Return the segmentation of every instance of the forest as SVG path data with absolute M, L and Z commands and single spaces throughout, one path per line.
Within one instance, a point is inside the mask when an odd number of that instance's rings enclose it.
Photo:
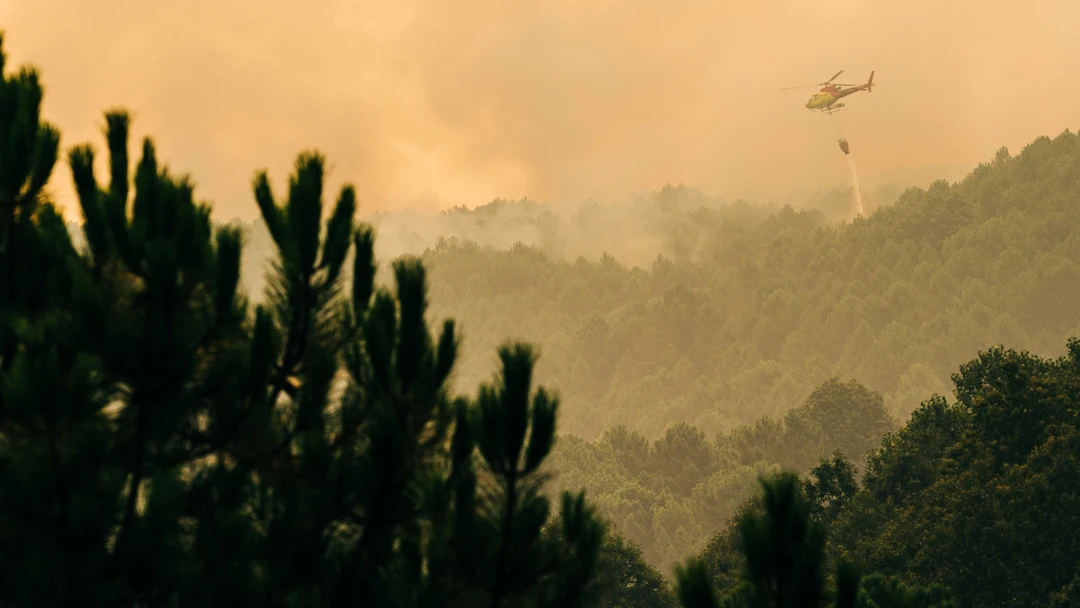
M 508 334 L 542 344 L 545 354 L 537 373 L 566 395 L 568 407 L 561 424 L 566 431 L 592 441 L 619 424 L 653 439 L 674 423 L 687 422 L 711 436 L 754 422 L 761 415 L 779 416 L 802 403 L 816 386 L 833 377 L 852 378 L 880 393 L 890 414 L 902 422 L 930 394 L 948 392 L 951 372 L 982 350 L 1002 343 L 1046 355 L 1062 355 L 1062 337 L 1080 332 L 1080 311 L 1072 304 L 1080 294 L 1080 249 L 1076 134 L 1037 139 L 1014 158 L 1005 148 L 958 183 L 935 182 L 927 189 L 911 188 L 870 216 L 844 224 L 826 221 L 823 212 L 727 203 L 685 187 L 669 188 L 624 205 L 582 204 L 564 221 L 540 203 L 497 201 L 473 210 L 448 210 L 457 232 L 418 252 L 432 276 L 432 313 L 452 317 L 469 333 L 457 379 L 462 387 L 473 386 L 493 371 L 492 349 Z M 273 248 L 261 221 L 243 226 L 250 237 L 244 264 L 251 294 L 261 291 L 261 271 Z M 621 263 L 598 247 L 631 249 L 614 241 L 631 218 L 642 218 L 625 234 L 664 251 L 639 264 Z M 593 255 L 563 259 L 570 240 L 596 244 Z M 534 234 L 532 246 L 513 242 Z
M 680 185 L 621 204 L 582 203 L 569 212 L 526 199 L 444 211 L 458 231 L 405 241 L 408 225 L 383 216 L 357 221 L 361 205 L 348 182 L 331 190 L 322 153 L 302 150 L 283 189 L 261 170 L 251 180 L 253 221 L 215 222 L 192 177 L 170 169 L 149 137 L 130 152 L 131 114 L 119 107 L 105 111 L 104 155 L 90 142 L 62 148 L 60 132 L 41 115 L 44 86 L 33 67 L 9 70 L 0 52 L 0 584 L 0 606 L 758 606 L 813 607 L 1080 606 L 1080 230 L 1080 138 L 1070 131 L 1034 140 L 1014 157 L 1004 148 L 957 183 L 877 191 L 871 215 L 848 222 L 820 210 L 724 201 Z M 62 210 L 48 197 L 51 182 L 73 182 L 78 208 Z

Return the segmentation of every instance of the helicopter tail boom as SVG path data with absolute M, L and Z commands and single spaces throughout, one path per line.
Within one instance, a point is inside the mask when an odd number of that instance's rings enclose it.
M 868 93 L 873 91 L 872 90 L 874 74 L 874 71 L 872 71 L 868 81 L 865 86 L 866 86 L 866 90 Z

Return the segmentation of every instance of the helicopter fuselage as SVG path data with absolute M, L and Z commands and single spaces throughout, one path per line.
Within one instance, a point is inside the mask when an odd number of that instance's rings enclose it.
M 843 89 L 838 86 L 832 85 L 825 86 L 818 92 L 812 95 L 805 105 L 806 108 L 813 110 L 824 110 L 837 109 L 843 105 L 835 103 L 845 97 L 860 91 L 865 91 L 870 92 L 872 84 L 873 75 L 872 73 L 870 81 L 866 84 Z
M 828 92 L 823 91 L 813 94 L 807 102 L 805 107 L 809 109 L 822 109 L 837 100 Z

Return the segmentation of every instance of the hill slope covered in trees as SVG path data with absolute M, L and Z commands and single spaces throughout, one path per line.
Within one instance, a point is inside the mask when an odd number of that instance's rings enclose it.
M 666 574 L 689 553 L 700 550 L 713 531 L 721 529 L 756 488 L 758 478 L 785 471 L 806 474 L 824 457 L 838 453 L 862 470 L 867 454 L 878 447 L 883 437 L 898 426 L 885 411 L 882 396 L 853 381 L 831 379 L 815 389 L 804 403 L 778 418 L 765 417 L 712 438 L 685 422 L 673 426 L 653 442 L 621 425 L 607 431 L 601 439 L 591 443 L 574 436 L 563 436 L 554 451 L 550 467 L 557 475 L 553 489 L 585 488 L 605 517 L 613 523 L 622 534 L 642 547 L 644 559 Z
M 718 210 L 684 211 L 694 227 L 681 242 L 701 243 L 699 254 L 677 261 L 659 257 L 649 269 L 627 268 L 609 257 L 596 262 L 555 262 L 534 247 L 497 251 L 447 242 L 423 256 L 432 271 L 433 311 L 453 316 L 472 331 L 463 362 L 470 383 L 492 365 L 484 354 L 500 335 L 512 334 L 537 341 L 546 351 L 540 377 L 561 388 L 568 404 L 562 421 L 567 431 L 591 439 L 620 423 L 653 439 L 673 423 L 690 422 L 710 435 L 768 414 L 779 415 L 803 401 L 815 386 L 834 376 L 855 379 L 883 395 L 889 411 L 902 421 L 926 395 L 946 391 L 950 372 L 985 348 L 1002 343 L 1046 355 L 1060 354 L 1062 337 L 1080 329 L 1080 214 L 1080 139 L 1069 131 L 1053 139 L 1039 138 L 1014 157 L 1004 149 L 958 184 L 935 183 L 925 190 L 910 189 L 895 203 L 849 224 L 827 224 L 819 214 L 788 209 L 739 221 Z
M 982 350 L 1003 343 L 1044 355 L 1060 354 L 1060 337 L 1080 330 L 1080 309 L 1070 304 L 1080 295 L 1080 186 L 1077 176 L 1080 140 L 1069 130 L 1054 138 L 1040 137 L 1013 157 L 1004 148 L 958 183 L 939 182 L 905 191 L 898 200 L 850 223 L 828 221 L 822 212 L 722 201 L 686 188 L 670 188 L 623 205 L 581 204 L 569 219 L 538 203 L 500 201 L 474 210 L 452 209 L 443 214 L 454 219 L 443 240 L 422 255 L 432 277 L 432 313 L 456 318 L 469 333 L 456 381 L 471 386 L 494 370 L 493 348 L 507 334 L 536 342 L 545 350 L 538 377 L 559 388 L 566 401 L 562 422 L 566 431 L 592 440 L 618 424 L 655 439 L 671 424 L 689 422 L 711 435 L 753 421 L 762 414 L 780 415 L 803 401 L 815 387 L 831 377 L 854 378 L 883 395 L 889 412 L 902 421 L 926 395 L 947 390 L 950 371 Z M 249 287 L 258 288 L 268 249 L 264 227 L 248 223 L 250 244 L 244 258 Z M 386 219 L 382 234 L 399 246 L 376 253 L 387 257 L 408 248 L 403 234 L 422 242 L 440 234 Z M 604 249 L 638 252 L 636 266 L 602 253 Z M 513 245 L 519 237 L 534 245 Z

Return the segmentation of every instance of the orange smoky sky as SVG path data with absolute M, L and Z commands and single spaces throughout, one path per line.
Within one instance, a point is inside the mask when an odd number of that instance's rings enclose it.
M 1075 0 L 822 1 L 632 0 L 452 0 L 319 0 L 308 3 L 280 0 L 0 0 L 9 67 L 32 63 L 41 70 L 46 87 L 45 116 L 62 129 L 64 150 L 87 140 L 103 151 L 103 110 L 118 105 L 134 112 L 134 137 L 152 136 L 173 172 L 190 173 L 219 218 L 255 216 L 250 183 L 256 169 L 267 168 L 280 191 L 298 151 L 316 147 L 330 160 L 332 189 L 351 181 L 367 211 L 482 204 L 496 197 L 547 200 L 611 199 L 680 182 L 723 196 L 770 197 L 796 188 L 846 184 L 848 168 L 835 140 L 845 135 L 864 174 L 941 163 L 972 163 L 987 159 L 1003 144 L 1015 152 L 1033 138 L 1080 127 L 1080 3 Z M 876 70 L 874 93 L 858 93 L 832 121 L 803 107 L 813 88 L 781 92 L 780 88 L 823 81 L 842 68 L 840 82 L 861 84 Z M 52 181 L 56 198 L 70 203 L 70 171 L 61 163 Z

